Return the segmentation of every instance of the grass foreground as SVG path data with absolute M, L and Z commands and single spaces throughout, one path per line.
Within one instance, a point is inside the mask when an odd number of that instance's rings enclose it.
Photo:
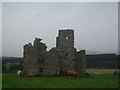
M 90 77 L 88 78 L 70 78 L 67 76 L 62 76 L 46 77 L 21 77 L 16 74 L 12 74 L 8 73 L 2 75 L 2 88 L 118 88 L 118 78 L 116 78 L 113 74 L 114 71 L 112 70 L 97 70 L 96 68 L 97 71 L 102 72 L 104 73 L 99 75 L 90 74 Z

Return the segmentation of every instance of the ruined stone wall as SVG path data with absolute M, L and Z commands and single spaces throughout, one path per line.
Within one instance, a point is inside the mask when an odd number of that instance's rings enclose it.
M 75 57 L 75 71 L 77 71 L 78 72 L 80 76 L 86 76 L 86 51 L 85 50 L 81 50 L 78 52 L 76 52 Z
M 74 47 L 74 31 L 71 29 L 68 29 L 64 30 L 59 30 L 59 33 L 56 42 L 56 47 L 51 49 L 52 50 L 46 51 L 47 47 L 44 43 L 41 42 L 42 39 L 38 38 L 35 38 L 33 45 L 31 43 L 24 45 L 24 53 L 23 58 L 24 60 L 23 71 L 26 77 L 27 76 L 43 76 L 58 75 L 65 72 L 65 73 L 70 70 L 74 70 L 78 72 L 81 76 L 85 76 L 86 70 L 85 50 L 82 50 L 76 53 L 76 49 Z M 80 58 L 76 58 L 77 54 Z
M 23 57 L 24 61 L 24 63 L 23 67 L 24 65 L 23 69 L 24 67 L 23 71 L 26 75 L 27 76 L 40 76 L 42 73 L 42 68 L 44 65 L 44 63 L 46 58 L 45 54 L 46 56 L 46 48 L 47 48 L 45 44 L 40 42 L 42 40 L 38 38 L 36 38 L 34 42 L 33 47 L 31 43 L 25 45 L 24 48 L 24 53 Z
M 47 53 L 47 57 L 45 61 L 44 70 L 43 75 L 46 76 L 55 75 L 59 75 L 60 64 L 58 58 L 58 50 L 56 48 L 53 48 Z
M 23 71 L 26 75 L 27 76 L 43 76 L 58 75 L 59 73 L 59 65 L 58 56 L 58 52 L 56 48 L 52 48 L 51 50 L 47 52 L 46 50 L 47 46 L 43 43 L 42 44 L 41 39 L 37 38 L 34 41 L 33 47 L 31 43 L 25 45 L 24 48 L 24 67 Z

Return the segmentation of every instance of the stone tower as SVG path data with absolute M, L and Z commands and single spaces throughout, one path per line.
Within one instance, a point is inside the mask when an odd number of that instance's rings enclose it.
M 57 38 L 55 39 L 57 39 L 56 46 L 57 50 L 58 48 L 59 54 L 60 68 L 60 72 L 67 72 L 69 70 L 74 70 L 74 56 L 75 52 L 74 43 L 74 30 L 70 29 L 65 29 L 67 30 L 59 30 L 59 34 Z

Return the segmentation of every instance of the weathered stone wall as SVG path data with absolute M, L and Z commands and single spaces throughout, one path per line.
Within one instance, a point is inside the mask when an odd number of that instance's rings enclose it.
M 47 54 L 46 49 L 47 48 L 46 45 L 44 43 L 40 42 L 42 40 L 38 38 L 36 38 L 32 47 L 31 43 L 25 45 L 24 48 L 24 56 L 23 54 L 24 58 L 23 56 L 24 60 L 24 67 L 23 71 L 26 75 L 27 76 L 40 76 L 43 72 L 42 73 L 42 68 L 44 65 L 44 64 L 46 57 L 46 52 Z
M 47 58 L 46 58 L 43 71 L 44 71 L 43 74 L 44 76 L 55 75 L 59 75 L 59 71 L 60 65 L 59 67 L 60 63 L 59 65 L 58 54 L 58 50 L 56 48 L 52 48 L 47 54 Z
M 59 67 L 60 69 L 59 65 L 58 54 L 58 50 L 56 48 L 52 48 L 51 50 L 47 52 L 46 50 L 47 46 L 43 43 L 40 41 L 43 39 L 36 38 L 34 41 L 33 47 L 31 43 L 25 45 L 24 48 L 24 67 L 23 71 L 26 75 L 27 76 L 45 76 L 54 75 L 58 75 L 59 73 Z
M 76 52 L 75 58 L 76 56 L 75 61 L 75 71 L 77 71 L 78 72 L 80 76 L 86 76 L 86 51 L 85 50 L 81 50 L 78 52 Z

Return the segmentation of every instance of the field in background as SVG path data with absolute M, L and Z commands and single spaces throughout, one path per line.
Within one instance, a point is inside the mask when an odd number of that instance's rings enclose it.
M 92 74 L 91 74 L 89 78 L 73 78 L 71 79 L 67 76 L 63 76 L 59 77 L 61 76 L 56 77 L 58 76 L 50 77 L 22 77 L 22 78 L 20 77 L 16 74 L 12 74 L 8 73 L 7 75 L 7 73 L 5 74 L 4 72 L 3 76 L 3 80 L 2 84 L 3 88 L 117 88 L 118 86 L 118 78 L 116 78 L 113 74 L 113 72 L 116 70 L 114 69 L 89 69 L 86 71 L 90 72 L 88 71 L 92 70 L 96 72 L 103 73 L 98 75 Z
M 98 72 L 102 74 L 113 74 L 115 72 L 113 71 L 118 71 L 118 69 L 87 69 L 87 72 L 91 72 L 89 71 L 94 70 L 96 72 Z

